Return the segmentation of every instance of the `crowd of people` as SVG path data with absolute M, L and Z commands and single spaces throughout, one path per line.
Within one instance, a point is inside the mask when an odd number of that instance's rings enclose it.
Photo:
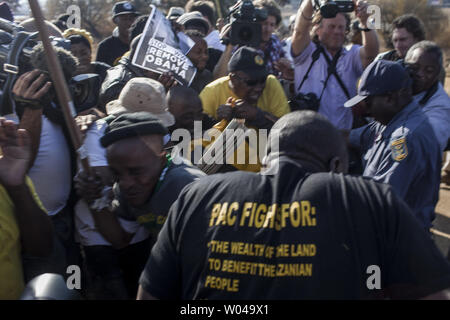
M 231 42 L 232 24 L 217 18 L 214 1 L 189 1 L 185 7 L 173 7 L 165 13 L 175 32 L 181 32 L 193 42 L 187 56 L 197 71 L 190 85 L 177 81 L 172 72 L 154 72 L 133 64 L 149 15 L 141 15 L 129 1 L 115 2 L 111 18 L 117 28 L 96 48 L 92 35 L 85 29 L 67 28 L 67 14 L 47 24 L 52 35 L 69 41 L 69 48 L 56 48 L 68 84 L 75 75 L 96 74 L 100 82 L 95 106 L 77 113 L 75 120 L 82 134 L 82 154 L 89 159 L 90 171 L 84 170 L 77 157 L 50 77 L 43 67 L 19 73 L 11 91 L 16 106 L 12 114 L 2 114 L 0 125 L 0 299 L 19 299 L 27 282 L 40 275 L 51 272 L 67 277 L 67 266 L 80 266 L 82 273 L 81 295 L 86 299 L 386 299 L 450 298 L 450 251 L 446 258 L 436 247 L 431 234 L 441 180 L 450 185 L 450 157 L 444 158 L 450 139 L 450 99 L 444 88 L 445 74 L 443 50 L 427 38 L 421 19 L 407 13 L 392 22 L 392 51 L 381 53 L 377 31 L 371 28 L 367 1 L 357 0 L 352 14 L 340 12 L 333 18 L 324 18 L 312 0 L 304 0 L 290 23 L 288 37 L 282 39 L 275 33 L 282 20 L 280 6 L 273 0 L 253 0 L 261 33 L 257 47 Z M 216 146 L 231 124 L 255 133 L 261 141 L 263 132 L 269 132 L 266 143 L 254 145 L 247 136 L 227 154 L 227 161 L 215 163 L 214 172 L 205 170 L 200 160 L 192 156 L 199 147 L 202 155 Z M 374 286 L 368 285 L 368 270 L 375 265 L 381 272 Z M 189 132 L 188 152 L 180 152 L 179 132 Z M 44 60 L 45 50 L 33 49 L 32 62 Z M 19 24 L 28 31 L 37 30 L 31 18 Z M 14 17 L 0 8 L 1 17 L 14 22 Z M 251 149 L 257 149 L 257 159 L 251 159 Z

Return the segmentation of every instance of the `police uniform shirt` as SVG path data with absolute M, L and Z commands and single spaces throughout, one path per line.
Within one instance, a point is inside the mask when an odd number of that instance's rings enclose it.
M 280 159 L 279 174 L 274 176 L 245 172 L 238 172 L 208 176 L 186 187 L 172 207 L 140 279 L 140 284 L 150 294 L 159 299 L 355 299 L 382 297 L 388 291 L 392 298 L 416 298 L 450 287 L 450 267 L 427 234 L 412 215 L 409 209 L 392 191 L 390 187 L 365 178 L 326 173 L 308 175 L 302 167 L 288 159 Z M 372 282 L 373 270 L 379 270 L 378 280 Z
M 439 194 L 441 155 L 439 145 L 433 130 L 428 120 L 416 102 L 412 102 L 401 111 L 385 126 L 377 122 L 373 122 L 366 126 L 351 131 L 349 139 L 351 145 L 358 147 L 363 151 L 363 176 L 371 177 L 377 181 L 390 184 L 401 198 L 408 204 L 425 229 L 429 228 L 435 216 L 434 209 L 437 203 Z

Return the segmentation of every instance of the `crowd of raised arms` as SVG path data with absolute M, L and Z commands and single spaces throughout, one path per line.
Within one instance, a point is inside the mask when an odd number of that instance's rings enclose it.
M 61 275 L 65 282 L 72 274 L 67 270 L 79 270 L 80 279 L 74 279 L 76 297 L 89 300 L 164 299 L 176 300 L 213 299 L 395 299 L 450 298 L 450 255 L 437 249 L 431 232 L 441 183 L 450 184 L 450 157 L 444 157 L 450 146 L 450 99 L 444 88 L 445 76 L 443 49 L 427 39 L 421 19 L 409 13 L 395 18 L 391 28 L 392 51 L 381 52 L 378 34 L 371 26 L 368 1 L 354 1 L 353 11 L 327 15 L 314 0 L 304 0 L 289 21 L 289 34 L 284 39 L 276 33 L 283 20 L 280 6 L 273 0 L 244 1 L 235 7 L 236 12 L 250 5 L 254 16 L 250 21 L 225 21 L 216 17 L 215 1 L 187 1 L 186 6 L 160 11 L 174 36 L 191 44 L 184 52 L 196 74 L 188 81 L 179 78 L 175 70 L 160 73 L 135 62 L 144 56 L 147 61 L 164 59 L 164 49 L 142 50 L 149 40 L 147 21 L 155 16 L 141 15 L 131 2 L 115 2 L 111 17 L 116 27 L 110 36 L 97 43 L 87 30 L 67 27 L 68 14 L 45 22 L 53 41 L 68 87 L 78 80 L 96 103 L 76 105 L 76 124 L 82 137 L 82 147 L 76 151 L 45 60 L 46 50 L 38 40 L 30 54 L 30 68 L 20 68 L 9 88 L 10 105 L 2 98 L 0 121 L 0 299 L 19 299 L 25 295 L 28 282 L 45 274 Z M 5 3 L 0 3 L 0 17 L 30 33 L 37 30 L 33 17 L 18 22 Z M 80 162 L 80 153 L 88 159 L 89 169 Z M 64 294 L 50 293 L 56 299 L 64 299 Z

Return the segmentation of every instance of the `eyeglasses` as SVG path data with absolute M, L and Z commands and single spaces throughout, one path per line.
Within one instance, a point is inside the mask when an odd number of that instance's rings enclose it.
M 262 77 L 258 79 L 244 79 L 237 75 L 238 74 L 233 74 L 233 77 L 237 78 L 240 81 L 244 82 L 247 86 L 252 87 L 257 85 L 261 85 L 265 83 L 266 81 L 267 76 Z

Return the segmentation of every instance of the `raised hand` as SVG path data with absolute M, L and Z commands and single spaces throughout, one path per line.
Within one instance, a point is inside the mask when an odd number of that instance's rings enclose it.
M 24 183 L 25 177 L 31 157 L 30 140 L 26 130 L 22 129 L 18 129 L 17 125 L 12 121 L 7 120 L 4 118 L 0 118 L 0 183 L 6 187 L 13 187 L 18 186 Z

